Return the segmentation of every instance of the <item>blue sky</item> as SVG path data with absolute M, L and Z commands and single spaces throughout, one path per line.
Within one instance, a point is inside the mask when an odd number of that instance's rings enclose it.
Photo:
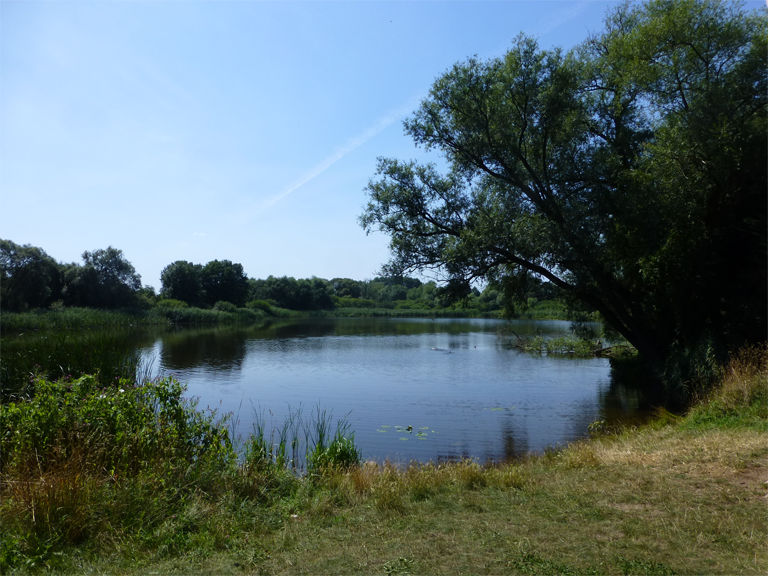
M 402 120 L 415 109 L 435 78 L 455 63 L 473 55 L 486 58 L 502 55 L 520 31 L 537 37 L 542 47 L 571 47 L 599 29 L 606 10 L 616 2 L 588 1 L 422 2 L 1 2 L 0 7 L 0 237 L 40 247 L 59 261 L 80 261 L 81 252 L 111 246 L 122 249 L 147 284 L 160 288 L 160 270 L 177 259 L 203 263 L 218 258 L 242 263 L 249 277 L 279 276 L 370 279 L 387 259 L 387 236 L 365 234 L 356 221 L 366 201 L 364 190 L 379 156 L 438 160 L 417 149 L 402 130 Z

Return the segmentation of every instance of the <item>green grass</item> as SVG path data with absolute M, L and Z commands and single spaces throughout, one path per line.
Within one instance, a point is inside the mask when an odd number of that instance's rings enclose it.
M 39 383 L 39 398 L 27 406 L 1 407 L 0 564 L 5 571 L 24 573 L 47 567 L 60 572 L 128 574 L 214 573 L 293 574 L 763 574 L 768 572 L 766 502 L 768 471 L 768 446 L 765 433 L 768 375 L 764 350 L 751 350 L 735 358 L 722 373 L 719 384 L 684 417 L 662 416 L 650 425 L 606 434 L 596 429 L 592 439 L 511 462 L 487 466 L 477 462 L 417 463 L 405 467 L 379 462 L 324 467 L 322 473 L 294 474 L 288 455 L 293 434 L 262 428 L 260 460 L 257 443 L 238 460 L 216 415 L 200 415 L 183 398 L 181 388 L 167 381 L 141 395 L 142 387 L 100 390 L 94 380 L 83 380 L 74 393 L 66 383 Z M 336 434 L 329 428 L 323 434 L 328 441 Z

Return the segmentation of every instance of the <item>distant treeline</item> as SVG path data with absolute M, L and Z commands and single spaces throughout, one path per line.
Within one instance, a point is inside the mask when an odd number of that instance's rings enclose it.
M 407 277 L 381 277 L 360 281 L 347 278 L 324 279 L 315 277 L 304 279 L 270 276 L 265 279 L 248 278 L 241 264 L 225 260 L 213 260 L 204 265 L 180 260 L 167 265 L 161 273 L 161 287 L 159 295 L 152 286 L 142 286 L 141 277 L 120 250 L 112 247 L 82 254 L 83 263 L 58 263 L 40 248 L 28 245 L 20 246 L 9 240 L 0 240 L 0 309 L 5 312 L 23 312 L 36 309 L 73 307 L 105 309 L 198 308 L 232 312 L 241 308 L 259 309 L 269 314 L 275 308 L 299 311 L 312 311 L 340 309 L 441 310 L 448 308 L 477 311 L 483 313 L 516 308 L 534 310 L 545 302 L 548 309 L 565 310 L 564 305 L 557 303 L 558 293 L 552 284 L 531 278 L 523 290 L 517 290 L 514 299 L 504 297 L 511 291 L 490 285 L 482 291 L 467 287 L 459 294 L 454 288 Z

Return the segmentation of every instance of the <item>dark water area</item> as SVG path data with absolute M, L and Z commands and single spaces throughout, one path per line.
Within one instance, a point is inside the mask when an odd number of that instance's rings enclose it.
M 234 414 L 235 433 L 248 436 L 257 412 L 278 428 L 289 413 L 301 407 L 306 415 L 317 407 L 347 419 L 365 458 L 377 459 L 439 461 L 468 457 L 483 461 L 511 458 L 586 436 L 590 423 L 600 419 L 610 423 L 642 421 L 650 414 L 654 404 L 640 390 L 615 378 L 608 359 L 531 355 L 506 348 L 496 334 L 503 322 L 483 319 L 311 318 L 275 320 L 261 326 L 244 328 L 234 327 L 155 329 L 143 332 L 138 344 L 154 375 L 173 374 L 188 387 L 189 395 L 199 397 L 199 408 Z M 518 334 L 554 336 L 568 332 L 568 321 L 515 321 L 513 328 Z

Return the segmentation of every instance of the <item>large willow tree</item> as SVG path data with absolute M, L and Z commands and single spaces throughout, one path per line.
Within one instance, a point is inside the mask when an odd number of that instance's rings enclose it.
M 455 285 L 481 278 L 499 282 L 532 274 L 551 282 L 595 310 L 657 367 L 676 349 L 696 346 L 705 340 L 724 350 L 766 338 L 766 167 L 767 21 L 765 11 L 749 13 L 727 2 L 658 0 L 640 4 L 624 4 L 608 14 L 604 30 L 569 52 L 541 49 L 531 37 L 519 36 L 505 56 L 487 61 L 468 59 L 441 75 L 404 128 L 417 144 L 442 154 L 449 168 L 442 175 L 434 166 L 380 158 L 377 176 L 368 185 L 369 202 L 360 222 L 367 231 L 380 230 L 391 236 L 392 257 L 384 272 L 392 275 L 427 269 L 438 270 Z

